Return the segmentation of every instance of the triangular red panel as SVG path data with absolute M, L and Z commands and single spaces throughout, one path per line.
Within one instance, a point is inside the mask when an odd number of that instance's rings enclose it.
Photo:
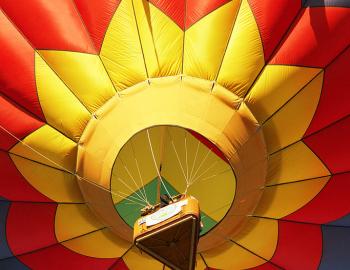
M 159 9 L 173 20 L 179 27 L 183 29 L 187 29 L 208 14 L 215 10 L 226 3 L 230 2 L 230 0 L 149 0 L 152 4 L 159 8 Z M 184 19 L 184 14 L 186 14 L 186 19 Z
M 57 243 L 55 235 L 55 216 L 57 204 L 39 203 L 12 203 L 9 209 L 6 226 L 7 240 L 13 254 L 16 255 L 28 252 Z
M 325 164 L 332 173 L 336 173 L 350 171 L 350 160 L 349 156 L 350 150 L 350 116 L 343 120 L 335 123 L 328 127 L 303 140 L 306 144 Z
M 34 71 L 34 50 L 12 24 L 8 19 L 3 12 L 0 11 L 0 26 L 1 24 L 0 38 L 1 47 L 0 54 L 0 93 L 13 100 L 18 104 L 34 114 L 40 119 L 44 120 L 44 118 L 37 95 Z
M 104 37 L 110 22 L 121 0 L 74 0 L 84 22 L 86 27 L 89 32 L 97 51 L 99 52 L 101 48 Z
M 350 70 L 349 66 L 350 60 L 350 47 L 332 63 L 325 71 L 323 87 L 318 107 L 314 117 L 306 133 L 306 136 L 346 116 L 350 115 L 350 107 L 349 103 L 350 99 Z
M 43 202 L 47 202 L 52 201 L 33 188 L 24 178 L 17 169 L 8 154 L 4 152 L 0 151 L 0 169 L 1 173 L 0 178 L 0 187 L 1 185 L 0 193 L 0 197 L 6 198 L 10 201 L 28 201 Z
M 305 9 L 296 23 L 289 33 L 272 59 L 270 64 L 277 64 L 294 65 L 316 67 L 325 67 L 350 44 L 350 8 L 345 8 L 322 7 L 318 8 L 309 8 Z
M 29 40 L 32 45 L 37 49 L 45 49 L 60 50 L 75 51 L 89 53 L 95 53 L 95 49 L 85 28 L 82 20 L 72 0 L 49 1 L 35 0 L 10 0 L 0 0 L 0 6 L 11 20 Z
M 289 222 L 279 221 L 278 240 L 277 246 L 274 255 L 270 261 L 284 269 L 293 269 L 304 270 L 317 269 L 321 258 L 322 250 L 322 234 L 321 227 L 317 225 L 302 224 Z
M 36 119 L 30 116 L 24 112 L 18 107 L 10 103 L 10 101 L 4 97 L 0 96 L 0 149 L 7 151 L 19 141 L 16 139 L 22 139 L 43 125 L 43 123 Z
M 117 262 L 108 270 L 129 270 L 129 269 L 125 263 L 122 259 L 118 259 Z
M 32 269 L 39 270 L 61 270 L 65 269 L 70 270 L 76 270 L 80 269 L 89 270 L 105 270 L 112 266 L 116 259 L 92 258 L 94 257 L 85 256 L 74 252 L 59 244 L 31 253 L 29 253 L 18 257 L 18 259 Z
M 248 0 L 255 17 L 259 29 L 263 44 L 265 60 L 268 61 L 272 53 L 285 33 L 287 32 L 289 27 L 296 16 L 298 12 L 301 8 L 301 1 L 279 0 Z

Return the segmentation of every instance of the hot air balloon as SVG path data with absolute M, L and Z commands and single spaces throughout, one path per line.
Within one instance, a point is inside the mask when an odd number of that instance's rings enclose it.
M 50 1 L 0 0 L 0 269 L 104 269 L 170 269 L 164 264 L 139 250 L 133 243 L 133 227 L 143 207 L 156 204 L 160 194 L 193 196 L 198 200 L 203 224 L 195 257 L 195 269 L 350 269 L 350 141 L 350 3 L 346 0 L 92 0 L 64 0 Z M 175 230 L 169 243 L 187 236 L 180 230 Z M 166 240 L 154 249 L 170 249 Z M 172 249 L 180 261 L 183 251 Z

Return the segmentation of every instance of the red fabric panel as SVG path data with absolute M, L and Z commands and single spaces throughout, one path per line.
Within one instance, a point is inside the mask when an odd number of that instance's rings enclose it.
M 1 171 L 0 180 L 0 197 L 6 198 L 7 200 L 14 201 L 27 201 L 44 202 L 48 202 L 52 200 L 43 195 L 31 186 L 24 178 L 17 169 L 8 154 L 4 152 L 0 151 L 0 173 Z
M 231 1 L 227 0 L 187 0 L 186 3 L 187 3 L 186 18 L 186 23 L 185 28 L 187 29 L 195 23 L 201 19 L 208 14 L 219 8 L 221 6 Z
M 150 4 L 151 3 L 159 9 L 165 14 L 169 17 L 182 29 L 184 29 L 184 22 L 185 4 L 185 0 L 149 0 Z
M 125 263 L 122 259 L 119 259 L 113 267 L 107 270 L 129 270 L 129 269 Z
M 282 268 L 277 267 L 270 263 L 265 263 L 261 265 L 253 268 L 248 268 L 251 270 L 279 270 Z
M 321 7 L 319 8 L 308 8 L 304 10 L 301 17 L 296 23 L 272 59 L 270 64 L 278 64 L 295 65 L 319 67 L 324 67 L 328 64 L 343 50 L 350 44 L 350 8 Z
M 36 252 L 24 255 L 18 257 L 18 259 L 32 269 L 39 270 L 76 270 L 80 269 L 89 270 L 107 270 L 117 259 L 103 259 L 90 257 L 79 254 L 72 251 L 59 244 L 50 247 L 45 249 L 40 250 Z
M 173 20 L 179 27 L 183 29 L 187 29 L 195 23 L 211 12 L 223 5 L 229 2 L 229 0 L 149 0 L 150 2 Z M 184 16 L 185 12 L 187 14 L 185 23 Z
M 55 225 L 55 215 L 57 204 L 33 203 L 12 203 L 9 209 L 6 226 L 7 238 L 8 244 L 14 255 L 20 254 L 31 251 L 57 243 L 55 236 L 54 223 Z
M 332 176 L 328 183 L 316 197 L 303 207 L 297 211 L 285 217 L 284 219 L 305 222 L 323 224 L 331 222 L 340 218 L 350 213 L 350 205 L 349 201 L 350 195 L 350 173 L 346 173 Z
M 277 265 L 281 266 L 283 269 L 298 270 L 308 270 L 317 269 L 322 255 L 322 234 L 321 227 L 317 225 L 310 225 L 279 221 L 278 241 L 276 249 L 271 261 Z
M 104 37 L 110 22 L 121 0 L 74 0 L 84 22 L 86 27 L 90 34 L 92 40 L 93 40 L 96 50 L 99 52 L 101 48 Z
M 8 150 L 18 142 L 15 138 L 8 133 L 9 132 L 13 135 L 19 139 L 22 139 L 43 125 L 43 123 L 39 121 L 25 113 L 20 109 L 11 104 L 8 100 L 1 96 L 0 97 L 0 149 Z
M 198 133 L 194 132 L 195 131 L 188 130 L 190 133 L 192 135 L 203 144 L 209 148 L 207 149 L 211 149 L 212 153 L 213 152 L 224 161 L 228 163 L 227 159 L 226 158 L 223 153 L 219 150 L 217 146 L 215 145 L 210 141 L 203 136 Z
M 44 118 L 37 95 L 34 72 L 34 50 L 27 42 L 8 19 L 4 13 L 0 9 L 0 23 L 1 27 L 0 36 L 0 42 L 1 46 L 0 55 L 0 92 L 40 118 L 44 120 Z
M 263 44 L 264 50 L 265 60 L 268 61 L 273 51 L 280 41 L 290 25 L 297 15 L 301 7 L 301 1 L 279 0 L 248 0 L 255 17 L 259 29 Z
M 350 107 L 349 103 L 350 99 L 350 70 L 349 66 L 350 60 L 350 47 L 334 62 L 326 69 L 324 77 L 324 82 L 319 104 L 314 117 L 306 133 L 308 135 L 350 114 Z
M 24 34 L 30 41 L 36 49 L 49 49 L 75 51 L 81 52 L 94 53 L 95 50 L 73 1 L 69 0 L 52 1 L 32 0 L 0 0 L 0 5 L 14 23 Z
M 350 150 L 350 117 L 349 117 L 328 127 L 303 140 L 314 153 L 322 160 L 332 173 L 350 171 L 350 160 L 349 156 Z

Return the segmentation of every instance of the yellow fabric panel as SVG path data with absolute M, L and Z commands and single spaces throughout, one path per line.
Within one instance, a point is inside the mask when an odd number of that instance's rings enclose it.
M 39 53 L 64 82 L 79 100 L 88 108 L 90 112 L 94 112 L 116 93 L 112 83 L 108 76 L 99 56 L 95 55 L 75 52 L 63 51 L 40 50 Z
M 246 269 L 254 267 L 262 264 L 266 262 L 266 261 L 258 257 L 234 243 L 232 242 L 226 242 L 218 247 L 203 253 L 202 254 L 205 260 L 209 267 L 213 267 L 216 269 Z M 255 240 L 259 242 L 259 238 Z
M 112 190 L 117 192 L 117 194 L 112 194 L 114 203 L 118 203 L 119 201 L 123 200 L 123 196 L 131 194 L 142 187 L 142 183 L 145 185 L 153 180 L 157 177 L 157 171 L 154 165 L 149 145 L 148 138 L 145 132 L 142 132 L 135 135 L 128 144 L 127 146 L 124 146 L 117 158 L 113 168 L 111 182 Z M 151 129 L 149 132 L 151 141 L 157 164 L 159 164 L 159 152 L 160 144 L 159 146 L 160 138 L 159 129 Z M 135 195 L 132 196 L 138 199 L 131 198 L 141 204 L 140 199 L 144 199 L 138 191 L 139 196 Z
M 158 76 L 167 76 L 176 75 L 181 73 L 182 63 L 183 37 L 183 31 L 167 16 L 157 8 L 153 6 L 149 1 L 148 8 L 149 8 L 151 28 L 156 54 L 157 59 L 159 66 L 159 72 Z
M 197 254 L 196 259 L 196 261 L 195 270 L 206 270 L 207 268 L 201 256 Z
M 264 55 L 262 43 L 257 25 L 253 14 L 248 4 L 247 0 L 242 0 L 241 6 L 233 30 L 223 61 L 218 77 L 218 83 L 219 83 L 239 96 L 243 97 L 264 65 Z
M 240 3 L 240 1 L 230 1 L 230 2 L 210 13 L 187 30 L 186 29 L 184 48 L 185 52 L 184 59 L 184 74 L 205 79 L 212 80 L 216 79 L 219 68 L 221 64 L 226 47 L 232 30 L 233 24 L 237 14 Z
M 303 67 L 279 65 L 267 65 L 247 96 L 245 101 L 259 122 L 262 123 L 300 90 L 304 86 L 316 76 L 320 71 L 320 69 Z
M 163 268 L 163 264 L 159 262 L 143 252 L 142 252 L 135 247 L 134 247 L 126 253 L 123 258 L 124 261 L 129 269 L 143 269 L 162 270 Z
M 255 211 L 254 215 L 267 217 L 279 219 L 292 213 L 299 209 L 314 198 L 322 189 L 326 185 L 328 180 L 329 180 L 330 176 L 320 178 L 316 179 L 297 182 L 285 184 L 277 185 L 265 188 L 263 195 Z
M 35 53 L 35 71 L 37 88 L 40 104 L 46 119 L 47 123 L 51 125 L 66 135 L 74 141 L 78 141 L 90 117 L 90 115 L 88 111 L 47 64 L 39 55 L 38 53 Z
M 131 245 L 131 244 L 126 241 L 121 239 L 111 232 L 110 229 L 106 228 L 77 238 L 69 241 L 64 242 L 61 244 L 73 251 L 83 255 L 92 257 L 97 258 L 118 258 L 122 256 Z
M 81 193 L 75 176 L 64 171 L 60 170 L 35 162 L 10 154 L 10 156 L 17 168 L 20 172 L 31 185 L 41 193 L 51 199 L 57 202 L 84 202 L 84 200 Z
M 113 17 L 107 30 L 100 54 L 102 60 L 116 88 L 120 90 L 131 86 L 147 79 L 147 75 L 136 22 L 133 7 L 132 0 L 122 0 L 117 9 Z
M 329 175 L 330 173 L 321 160 L 302 142 L 299 142 L 286 148 L 270 156 L 268 163 L 268 170 L 266 180 L 266 184 L 270 185 L 295 181 L 319 177 Z
M 75 171 L 76 158 L 77 152 L 77 144 L 60 133 L 48 125 L 44 125 L 26 137 L 23 141 L 23 143 L 19 142 L 9 152 L 24 157 L 57 168 L 62 169 L 62 167 L 71 172 Z
M 276 151 L 302 138 L 308 127 L 316 110 L 322 89 L 323 77 L 323 73 L 321 73 L 308 85 L 284 106 L 263 125 L 263 130 L 268 152 L 271 153 Z
M 242 231 L 235 237 L 232 239 L 238 244 L 243 246 L 249 250 L 262 257 L 268 260 L 272 258 L 276 248 L 278 239 L 278 222 L 275 220 L 262 219 L 250 217 L 244 227 Z
M 56 237 L 58 241 L 64 241 L 87 233 L 103 228 L 104 225 L 100 223 L 91 211 L 87 205 L 83 204 L 59 204 L 56 211 L 55 224 L 55 231 Z
M 149 4 L 148 0 L 132 0 L 136 18 L 136 20 L 140 37 L 142 46 L 142 49 L 146 64 L 149 77 L 156 77 L 159 73 L 159 65 L 156 54 L 153 37 L 153 30 L 151 25 L 150 16 L 148 8 Z
M 168 182 L 180 192 L 185 192 L 186 188 L 186 182 L 189 182 L 188 194 L 190 194 L 197 198 L 201 203 L 201 210 L 215 220 L 220 221 L 226 213 L 230 207 L 235 194 L 235 178 L 229 165 L 219 157 L 206 146 L 197 140 L 193 135 L 181 128 L 168 127 L 167 132 L 164 155 L 164 160 L 162 168 L 162 174 Z M 212 198 L 217 198 L 214 200 L 207 200 L 210 193 Z

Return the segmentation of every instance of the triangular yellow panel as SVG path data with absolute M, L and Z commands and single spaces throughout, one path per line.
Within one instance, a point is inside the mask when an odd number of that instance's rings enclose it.
M 296 181 L 313 178 L 325 176 L 330 174 L 328 170 L 317 156 L 302 142 L 299 142 L 286 148 L 270 156 L 268 166 L 268 170 L 266 180 L 266 184 L 269 185 L 282 183 L 286 183 Z
M 59 204 L 56 211 L 55 224 L 55 232 L 57 239 L 59 242 L 67 240 L 99 229 L 103 228 L 103 224 L 99 222 L 95 215 L 94 215 L 86 204 Z
M 240 2 L 238 1 L 230 1 L 230 2 L 214 11 L 206 16 L 185 32 L 185 42 L 184 46 L 185 50 L 184 61 L 184 74 L 210 80 L 214 80 L 216 77 L 223 58 L 224 53 L 232 30 L 233 24 L 237 14 Z
M 330 177 L 327 176 L 322 178 L 291 183 L 278 185 L 265 188 L 263 195 L 255 211 L 254 215 L 278 219 L 282 218 L 290 214 L 299 209 L 314 198 L 322 189 L 327 183 Z
M 250 250 L 256 254 L 268 260 L 272 258 L 276 248 L 278 239 L 278 223 L 276 220 L 260 219 L 254 217 L 250 217 L 242 230 L 238 235 L 233 238 L 234 241 L 239 244 Z M 259 239 L 259 241 L 256 240 Z
M 232 91 L 238 96 L 243 97 L 264 65 L 264 53 L 258 27 L 253 14 L 248 4 L 247 0 L 242 0 L 241 6 L 233 30 L 223 61 L 217 81 L 228 89 Z
M 121 239 L 113 233 L 111 232 L 109 228 L 105 228 L 79 237 L 69 241 L 63 242 L 62 245 L 78 253 L 86 256 L 90 256 L 96 258 L 116 258 L 121 257 L 130 246 L 132 244 Z
M 77 144 L 63 135 L 59 132 L 51 127 L 47 125 L 45 125 L 26 137 L 23 141 L 23 143 L 19 142 L 9 152 L 23 157 L 60 169 L 64 169 L 70 172 L 74 173 L 76 164 Z
M 271 65 L 267 65 L 247 96 L 245 100 L 251 110 L 259 122 L 263 122 L 299 91 L 319 73 L 321 69 L 292 66 Z
M 37 89 L 40 103 L 47 122 L 49 124 L 66 135 L 74 141 L 78 141 L 90 117 L 88 110 L 84 106 L 77 98 L 67 87 L 64 83 L 54 72 L 40 56 L 37 52 L 35 55 L 35 70 Z
M 95 111 L 116 93 L 112 83 L 101 61 L 99 56 L 90 54 L 65 51 L 59 51 L 41 50 L 39 53 L 64 82 L 75 95 L 89 110 L 91 112 Z
M 75 175 L 71 174 L 67 172 L 44 165 L 33 161 L 10 154 L 11 158 L 15 164 L 17 168 L 30 184 L 40 192 L 49 198 L 57 202 L 75 202 L 79 203 L 84 202 L 84 200 L 80 191 Z
M 167 76 L 176 75 L 181 73 L 182 62 L 183 40 L 183 33 L 182 29 L 177 26 L 171 19 L 158 9 L 148 2 L 149 6 L 151 28 L 156 54 L 157 59 L 159 67 L 159 71 L 158 76 Z
M 133 6 L 137 24 L 139 34 L 142 46 L 142 49 L 147 69 L 148 75 L 150 77 L 156 77 L 159 72 L 159 64 L 157 59 L 155 47 L 154 45 L 155 41 L 153 37 L 153 28 L 151 24 L 151 20 L 148 8 L 149 3 L 148 0 L 135 1 L 133 0 Z
M 308 127 L 316 110 L 322 89 L 323 77 L 323 73 L 321 73 L 309 84 L 274 115 L 268 121 L 264 123 L 263 128 L 267 149 L 269 153 L 274 152 L 302 138 Z
M 113 82 L 117 89 L 124 89 L 147 79 L 147 72 L 140 40 L 139 33 L 134 13 L 134 10 L 132 0 L 122 0 L 110 23 L 103 42 L 100 55 L 103 62 Z

